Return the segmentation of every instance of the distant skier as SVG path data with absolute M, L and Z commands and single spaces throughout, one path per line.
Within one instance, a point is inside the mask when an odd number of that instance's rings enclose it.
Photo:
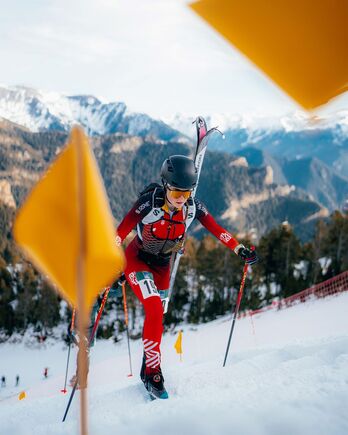
M 46 366 L 44 369 L 44 378 L 47 378 L 48 376 L 48 369 Z
M 1 378 L 1 387 L 6 387 L 6 378 L 7 377 L 3 376 Z
M 19 384 L 20 378 L 18 374 L 16 376 L 16 381 L 15 385 L 16 387 L 20 385 Z
M 144 356 L 140 376 L 146 388 L 152 397 L 164 399 L 169 397 L 165 389 L 161 366 L 161 357 L 160 346 L 163 329 L 163 310 L 161 298 L 167 297 L 170 280 L 170 262 L 172 254 L 182 249 L 187 230 L 194 219 L 198 219 L 202 225 L 228 247 L 249 264 L 255 264 L 258 260 L 256 253 L 238 242 L 231 234 L 218 224 L 210 214 L 204 204 L 197 199 L 191 198 L 191 194 L 196 185 L 198 176 L 194 161 L 184 155 L 174 155 L 165 160 L 161 169 L 162 186 L 154 183 L 144 189 L 139 198 L 117 228 L 118 238 L 117 242 L 121 244 L 129 233 L 136 227 L 137 235 L 128 246 L 125 252 L 127 261 L 127 266 L 125 270 L 125 277 L 137 297 L 143 305 L 145 313 L 143 332 Z

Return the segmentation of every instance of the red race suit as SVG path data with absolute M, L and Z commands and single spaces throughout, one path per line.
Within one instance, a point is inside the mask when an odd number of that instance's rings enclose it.
M 127 263 L 125 271 L 126 279 L 137 297 L 143 305 L 145 313 L 145 318 L 143 332 L 143 341 L 146 365 L 146 369 L 150 370 L 159 366 L 161 361 L 160 346 L 163 329 L 163 309 L 159 291 L 168 290 L 170 278 L 170 260 L 173 253 L 181 249 L 188 229 L 194 219 L 198 219 L 203 226 L 229 248 L 234 250 L 239 243 L 231 234 L 218 224 L 208 211 L 202 202 L 197 199 L 189 198 L 181 210 L 169 211 L 165 201 L 165 190 L 159 186 L 141 195 L 132 208 L 127 214 L 117 228 L 117 233 L 122 242 L 136 226 L 137 234 L 128 246 L 125 252 Z

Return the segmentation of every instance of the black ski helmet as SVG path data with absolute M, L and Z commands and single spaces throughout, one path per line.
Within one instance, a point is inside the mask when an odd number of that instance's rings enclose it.
M 171 186 L 176 187 L 183 190 L 190 190 L 194 188 L 197 183 L 198 173 L 193 160 L 186 156 L 180 155 L 173 155 L 168 158 L 163 162 L 161 170 L 161 177 L 164 184 L 165 185 L 169 184 Z

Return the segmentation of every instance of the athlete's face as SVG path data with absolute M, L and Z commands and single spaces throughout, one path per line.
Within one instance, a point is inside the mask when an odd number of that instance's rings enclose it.
M 184 190 L 176 189 L 170 186 L 167 186 L 166 193 L 167 191 L 167 198 L 169 201 L 174 207 L 179 209 L 183 207 L 183 206 L 191 195 L 192 191 L 190 190 Z

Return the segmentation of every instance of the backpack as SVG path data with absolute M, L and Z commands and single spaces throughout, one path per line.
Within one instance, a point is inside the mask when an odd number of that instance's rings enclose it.
M 158 187 L 159 188 L 163 189 L 163 186 L 158 183 L 154 182 L 148 185 L 140 192 L 138 196 L 140 197 L 145 194 L 148 193 L 155 191 Z

